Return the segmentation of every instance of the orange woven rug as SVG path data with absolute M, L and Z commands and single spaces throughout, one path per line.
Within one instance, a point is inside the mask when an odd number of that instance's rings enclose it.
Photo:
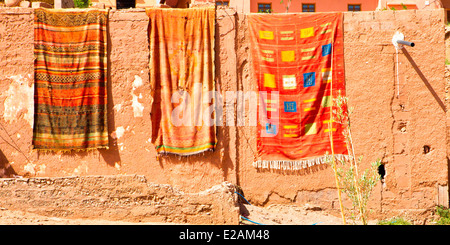
M 150 48 L 150 81 L 152 90 L 153 104 L 151 115 L 152 119 L 152 140 L 159 154 L 173 154 L 186 156 L 196 154 L 214 149 L 217 143 L 214 110 L 210 110 L 214 105 L 214 98 L 207 98 L 215 90 L 214 71 L 215 10 L 212 6 L 208 8 L 176 9 L 163 9 L 157 8 L 145 9 L 150 20 L 148 29 Z
M 342 13 L 320 13 L 308 15 L 300 14 L 251 14 L 247 16 L 250 28 L 253 68 L 260 92 L 258 134 L 257 143 L 259 158 L 253 165 L 258 168 L 269 169 L 298 170 L 314 165 L 324 163 L 326 154 L 332 155 L 331 142 L 332 137 L 334 154 L 336 158 L 344 157 L 348 154 L 341 125 L 333 120 L 330 128 L 331 110 L 336 109 L 333 105 L 333 100 L 340 94 L 345 97 L 345 80 L 344 71 Z
M 108 148 L 107 108 L 107 30 L 108 10 L 61 10 L 35 9 L 34 29 L 35 79 L 35 106 L 32 148 L 39 150 L 45 150 L 62 151 Z

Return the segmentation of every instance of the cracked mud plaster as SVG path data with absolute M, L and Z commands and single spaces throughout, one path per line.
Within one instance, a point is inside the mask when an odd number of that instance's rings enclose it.
M 115 136 L 118 140 L 119 139 L 123 136 L 125 131 L 124 127 L 120 126 L 121 127 L 117 127 L 115 132 Z
M 34 107 L 34 84 L 28 86 L 29 82 L 31 79 L 31 74 L 29 74 L 27 78 L 21 75 L 18 75 L 7 77 L 8 79 L 12 80 L 8 90 L 1 94 L 5 98 L 4 103 L 4 108 L 3 117 L 6 122 L 11 123 L 15 123 L 19 117 L 23 114 L 22 118 L 27 121 L 30 126 L 33 127 Z
M 138 97 L 136 94 L 135 96 L 134 92 L 138 87 L 142 86 L 143 83 L 141 78 L 139 76 L 135 75 L 135 79 L 133 83 L 133 87 L 131 92 L 132 98 L 132 105 L 133 109 L 134 117 L 143 117 L 143 113 L 144 107 L 142 104 L 143 103 L 138 102 L 138 98 L 141 99 L 142 99 L 142 95 L 140 92 Z

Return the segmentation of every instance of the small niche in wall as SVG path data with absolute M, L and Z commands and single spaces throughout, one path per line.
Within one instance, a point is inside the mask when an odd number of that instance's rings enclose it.
M 117 0 L 116 3 L 117 9 L 124 9 L 131 8 L 135 8 L 136 4 L 136 0 Z
M 157 2 L 159 1 L 160 4 L 163 4 L 168 6 L 172 8 L 189 8 L 189 5 L 191 1 L 189 0 L 156 0 Z

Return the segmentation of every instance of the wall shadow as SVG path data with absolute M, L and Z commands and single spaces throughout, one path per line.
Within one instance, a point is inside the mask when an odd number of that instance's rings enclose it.
M 446 107 L 444 103 L 433 88 L 425 76 L 418 67 L 406 48 L 402 48 L 401 50 L 412 66 L 423 82 L 434 98 L 444 112 L 448 111 L 447 110 Z M 448 178 L 449 180 L 450 176 L 450 160 L 448 156 L 447 157 L 447 166 L 448 174 L 447 172 Z
M 0 149 L 0 178 L 9 178 L 13 177 L 17 174 L 2 151 Z
M 99 154 L 101 155 L 106 163 L 111 166 L 115 166 L 115 162 L 116 163 L 121 161 L 117 144 L 117 140 L 111 137 L 111 133 L 114 131 L 115 127 L 113 94 L 112 93 L 111 67 L 110 57 L 111 49 L 110 27 L 108 21 L 107 30 L 107 72 L 106 76 L 107 80 L 107 114 L 108 136 L 108 145 L 109 149 L 98 149 Z M 76 157 L 85 158 L 92 154 L 93 151 L 89 150 L 83 151 L 77 151 L 73 151 L 61 152 L 57 153 L 53 151 L 43 152 L 37 150 L 37 154 L 38 160 L 40 155 L 54 155 L 58 154 L 62 156 L 73 157 L 76 159 Z M 99 67 L 102 69 L 105 67 Z M 104 50 L 101 50 L 102 53 Z
M 218 168 L 222 171 L 222 175 L 225 180 L 236 177 L 229 176 L 230 170 L 234 170 L 233 160 L 231 156 L 230 138 L 231 127 L 221 126 L 216 125 L 223 125 L 223 114 L 218 112 L 217 108 L 223 107 L 223 99 L 222 96 L 215 98 L 215 112 L 216 128 L 215 132 L 217 140 L 217 144 L 214 150 L 201 153 L 189 156 L 180 156 L 172 154 L 160 155 L 159 160 L 160 167 L 163 168 L 168 165 L 175 165 L 203 163 L 209 163 Z M 219 27 L 216 22 L 215 28 L 214 53 L 215 89 L 218 94 L 223 95 L 224 93 L 220 78 L 223 70 L 220 61 L 220 50 L 223 48 L 220 42 L 221 36 L 220 38 Z M 161 101 L 161 91 L 160 84 L 156 83 L 154 86 L 155 95 L 150 115 L 152 124 L 152 139 L 155 140 L 156 134 L 160 129 L 161 117 L 161 109 L 160 105 Z M 159 62 L 160 58 L 158 52 L 151 54 L 155 57 L 150 62 Z M 159 67 L 161 66 L 157 63 L 151 67 L 155 70 L 155 74 L 160 74 Z M 159 42 L 156 40 L 154 49 L 159 51 Z M 151 23 L 148 29 L 149 34 L 151 31 Z M 156 34 L 155 39 L 160 37 Z M 151 46 L 149 50 L 153 50 Z
M 111 166 L 115 166 L 116 162 L 120 164 L 121 159 L 117 143 L 117 139 L 110 136 L 115 129 L 115 117 L 113 95 L 112 90 L 111 67 L 111 51 L 112 49 L 110 33 L 110 25 L 108 21 L 107 30 L 107 115 L 108 133 L 109 149 L 100 149 L 98 150 L 103 159 L 107 164 Z
M 421 71 L 409 53 L 406 48 L 403 48 L 401 49 L 403 53 L 413 67 L 416 72 L 419 76 L 427 88 L 433 96 L 443 111 L 446 112 L 446 107 L 445 105 L 438 95 L 429 82 L 425 76 Z
M 447 155 L 447 181 L 450 180 L 450 159 Z M 450 208 L 450 188 L 448 188 L 448 192 L 447 194 L 448 196 L 447 195 L 449 202 L 447 204 Z M 448 183 L 447 184 L 448 186 Z
M 225 111 L 224 102 L 224 95 L 225 93 L 221 78 L 222 72 L 222 68 L 220 60 L 220 52 L 224 47 L 222 46 L 220 41 L 222 36 L 225 35 L 220 33 L 220 26 L 216 21 L 215 28 L 215 34 L 214 47 L 215 55 L 214 59 L 215 69 L 215 85 L 216 95 L 220 95 L 214 99 L 216 104 L 215 109 L 215 115 L 216 125 L 223 125 L 221 126 L 216 126 L 217 139 L 218 141 L 217 148 L 220 154 L 219 156 L 221 160 L 220 162 L 220 166 L 222 169 L 224 178 L 227 179 L 228 174 L 230 169 L 235 169 L 237 175 L 239 170 L 237 166 L 234 166 L 233 161 L 230 154 L 230 138 L 231 128 L 224 125 L 225 120 L 223 111 Z M 239 151 L 238 146 L 238 138 L 236 133 L 236 143 L 235 147 L 236 155 L 235 163 L 238 165 L 239 160 L 237 155 Z M 222 107 L 221 113 L 218 113 L 217 107 Z M 237 178 L 233 181 L 239 181 L 239 178 L 234 177 Z

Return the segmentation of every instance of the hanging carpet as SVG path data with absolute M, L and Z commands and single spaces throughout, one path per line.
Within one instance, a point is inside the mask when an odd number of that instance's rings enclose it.
M 214 72 L 215 13 L 214 7 L 205 7 L 203 8 L 181 9 L 167 9 L 155 8 L 145 9 L 150 21 L 148 29 L 150 48 L 150 82 L 152 90 L 153 103 L 151 115 L 152 119 L 152 141 L 156 148 L 158 154 L 173 154 L 185 156 L 196 154 L 214 149 L 217 144 L 214 109 L 214 93 L 215 89 Z
M 249 14 L 248 19 L 250 30 L 254 76 L 258 84 L 259 92 L 258 133 L 257 137 L 258 159 L 254 163 L 255 168 L 264 169 L 299 170 L 314 165 L 324 163 L 326 155 L 333 155 L 337 158 L 346 158 L 348 153 L 343 134 L 343 126 L 332 118 L 331 111 L 337 109 L 333 105 L 333 99 L 340 95 L 345 97 L 345 85 L 343 51 L 343 40 L 342 13 L 318 13 L 309 15 L 301 14 Z
M 35 75 L 35 101 L 33 135 L 33 149 L 59 151 L 82 150 L 108 147 L 107 110 L 107 30 L 108 10 L 60 10 L 34 9 L 34 45 L 35 63 L 34 67 Z

